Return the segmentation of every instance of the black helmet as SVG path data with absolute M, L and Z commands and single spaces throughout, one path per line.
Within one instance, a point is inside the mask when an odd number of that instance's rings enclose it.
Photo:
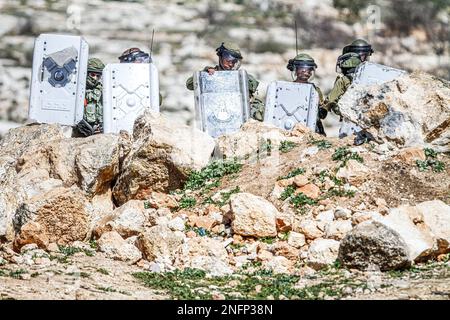
M 117 58 L 120 60 L 120 63 L 152 63 L 151 58 L 149 54 L 144 52 L 138 48 L 137 49 L 136 47 L 125 50 L 120 57 Z
M 342 54 L 345 54 L 351 52 L 359 54 L 366 54 L 367 56 L 371 56 L 374 51 L 371 45 L 366 41 L 362 39 L 359 39 L 355 40 L 350 44 L 344 47 L 343 50 Z
M 243 58 L 240 51 L 239 47 L 236 44 L 227 42 L 229 43 L 222 42 L 222 43 L 217 49 L 216 47 L 216 52 L 219 57 L 219 63 L 222 68 L 225 69 L 224 65 L 223 64 L 223 60 L 233 61 L 232 62 L 234 67 L 230 70 L 238 70 L 240 66 L 241 62 Z
M 303 53 L 297 55 L 294 59 L 290 59 L 288 63 L 287 68 L 288 70 L 293 71 L 297 67 L 302 67 L 300 66 L 308 67 L 317 68 L 317 65 L 314 60 L 310 55 Z

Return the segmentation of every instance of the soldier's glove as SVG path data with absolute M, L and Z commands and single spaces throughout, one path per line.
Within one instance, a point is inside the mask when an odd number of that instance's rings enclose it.
M 76 128 L 80 134 L 81 134 L 86 137 L 90 136 L 94 134 L 94 129 L 86 120 L 82 119 L 76 126 Z
M 362 130 L 360 131 L 355 133 L 356 136 L 354 140 L 354 145 L 358 146 L 359 145 L 363 144 L 370 141 L 374 141 L 375 140 L 372 134 L 364 130 Z
M 325 108 L 321 107 L 319 107 L 318 115 L 320 119 L 325 119 L 327 116 L 328 112 Z

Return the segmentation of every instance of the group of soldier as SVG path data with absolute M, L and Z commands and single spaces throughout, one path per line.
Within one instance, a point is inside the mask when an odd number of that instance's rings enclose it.
M 319 105 L 317 117 L 316 132 L 326 136 L 321 120 L 326 118 L 327 114 L 331 111 L 340 116 L 338 102 L 340 98 L 351 84 L 356 67 L 362 63 L 369 60 L 373 52 L 372 46 L 366 40 L 358 39 L 344 47 L 342 53 L 337 59 L 336 68 L 338 75 L 329 94 L 325 98 L 319 87 L 311 82 L 314 73 L 317 67 L 315 60 L 309 54 L 301 53 L 288 61 L 287 69 L 291 72 L 293 81 L 299 83 L 309 83 L 313 85 L 319 96 Z M 77 125 L 78 131 L 85 136 L 102 132 L 103 115 L 102 110 L 102 71 L 105 66 L 103 62 L 96 58 L 89 58 L 88 65 L 86 87 L 85 107 L 83 120 Z M 243 59 L 242 53 L 237 45 L 230 43 L 222 43 L 216 50 L 218 58 L 218 64 L 214 66 L 206 66 L 203 70 L 211 75 L 216 72 L 238 70 Z M 248 73 L 248 83 L 250 111 L 250 115 L 254 120 L 264 121 L 265 104 L 255 96 L 260 82 Z M 123 52 L 119 59 L 120 63 L 151 63 L 151 56 L 138 48 L 131 48 Z M 192 76 L 186 80 L 186 88 L 194 91 L 194 80 Z M 340 131 L 340 138 L 354 131 L 345 129 Z M 162 97 L 160 93 L 160 105 L 162 102 Z M 341 117 L 344 126 L 346 124 Z

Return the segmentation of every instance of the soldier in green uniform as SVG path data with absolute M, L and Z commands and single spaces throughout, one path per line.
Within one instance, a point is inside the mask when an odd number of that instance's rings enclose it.
M 89 136 L 103 131 L 103 116 L 102 93 L 102 72 L 105 66 L 101 60 L 97 58 L 89 58 L 88 63 L 86 85 L 84 112 L 83 119 L 78 123 L 76 127 L 79 133 L 84 136 Z
M 119 59 L 120 63 L 150 63 L 153 61 L 152 60 L 149 54 L 143 51 L 136 47 L 133 47 L 128 49 L 124 51 L 118 59 Z M 159 103 L 160 107 L 162 105 L 162 101 L 163 99 L 161 93 L 159 93 Z
M 357 66 L 363 62 L 368 61 L 373 52 L 372 46 L 366 41 L 362 39 L 358 39 L 343 48 L 342 55 L 337 58 L 336 71 L 340 73 L 336 79 L 333 87 L 325 101 L 325 107 L 328 111 L 332 111 L 340 116 L 341 114 L 338 107 L 338 103 L 341 97 L 346 91 L 353 81 L 353 76 Z M 360 144 L 360 142 L 366 140 L 367 138 L 364 131 L 359 127 L 342 118 L 339 120 L 342 122 L 338 137 L 342 138 L 353 133 L 357 135 L 357 139 L 355 140 L 355 144 Z M 359 131 L 362 133 L 358 135 Z
M 320 119 L 325 119 L 327 115 L 327 110 L 322 107 L 324 102 L 324 98 L 321 90 L 318 86 L 313 83 L 309 81 L 312 77 L 317 65 L 314 60 L 310 55 L 303 53 L 297 55 L 294 59 L 290 59 L 286 68 L 291 71 L 294 82 L 303 83 L 310 83 L 313 85 L 319 96 L 319 103 L 318 118 L 316 123 L 316 127 L 315 131 L 320 134 L 326 136 L 323 125 Z
M 215 50 L 219 58 L 219 64 L 215 66 L 208 66 L 203 69 L 203 71 L 207 72 L 211 75 L 218 71 L 225 71 L 238 70 L 241 64 L 243 57 L 238 46 L 235 44 L 227 42 L 228 43 L 223 43 Z M 248 74 L 248 85 L 250 101 L 250 116 L 256 120 L 263 121 L 264 119 L 264 110 L 265 108 L 264 103 L 255 96 L 259 82 L 252 75 Z M 192 76 L 187 79 L 186 84 L 187 89 L 194 90 L 194 82 Z

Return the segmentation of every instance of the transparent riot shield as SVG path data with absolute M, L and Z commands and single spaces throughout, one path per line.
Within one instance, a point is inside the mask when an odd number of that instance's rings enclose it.
M 83 117 L 88 57 L 88 43 L 81 37 L 68 35 L 42 34 L 36 39 L 34 48 L 29 112 L 28 115 L 30 120 L 42 123 L 58 123 L 64 125 L 74 125 L 80 121 Z
M 159 84 L 158 71 L 156 67 L 153 63 L 117 63 L 115 64 L 108 64 L 103 71 L 103 123 L 104 133 L 117 133 L 121 130 L 125 130 L 132 134 L 135 120 L 141 114 L 148 109 L 159 112 Z
M 273 81 L 268 87 L 266 97 L 266 106 L 264 122 L 270 123 L 282 129 L 287 130 L 292 130 L 296 123 L 300 123 L 308 127 L 314 132 L 316 125 L 319 101 L 319 95 L 312 84 L 306 83 L 300 83 L 281 81 Z
M 402 75 L 406 74 L 406 71 L 401 70 L 375 63 L 369 62 L 365 62 L 360 64 L 355 71 L 355 74 L 353 78 L 353 84 L 362 85 L 367 86 L 365 85 L 380 84 L 393 80 L 398 77 Z
M 210 75 L 206 72 L 195 72 L 194 77 L 195 109 L 195 119 L 197 128 L 207 133 L 214 138 L 237 131 L 243 123 L 247 121 L 249 117 L 249 107 L 248 82 L 247 73 L 243 70 L 237 71 L 220 71 Z

